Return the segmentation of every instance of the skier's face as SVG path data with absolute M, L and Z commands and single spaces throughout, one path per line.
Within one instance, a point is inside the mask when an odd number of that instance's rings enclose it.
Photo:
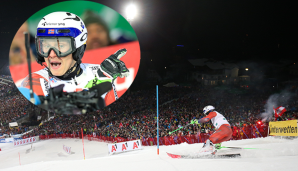
M 50 54 L 49 54 L 48 58 L 45 58 L 45 62 L 46 62 L 48 67 L 53 75 L 56 76 L 61 76 L 65 74 L 70 67 L 74 66 L 75 62 L 71 54 L 67 56 L 59 58 L 54 51 L 55 50 L 51 50 Z

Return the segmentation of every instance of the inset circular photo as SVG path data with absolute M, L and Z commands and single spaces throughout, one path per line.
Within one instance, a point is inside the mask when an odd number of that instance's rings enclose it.
M 12 78 L 18 88 L 25 97 L 33 103 L 47 110 L 50 110 L 60 114 L 83 114 L 87 112 L 95 111 L 109 105 L 122 96 L 129 88 L 137 74 L 140 62 L 140 47 L 136 34 L 131 26 L 124 17 L 112 9 L 104 5 L 98 3 L 87 1 L 65 1 L 47 7 L 37 12 L 24 22 L 16 34 L 11 44 L 10 52 L 9 56 L 10 60 L 10 70 Z

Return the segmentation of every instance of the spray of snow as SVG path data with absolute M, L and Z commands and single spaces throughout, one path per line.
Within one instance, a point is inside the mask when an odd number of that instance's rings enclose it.
M 269 97 L 264 107 L 265 108 L 265 112 L 261 113 L 261 117 L 263 121 L 270 120 L 273 118 L 274 118 L 274 114 L 273 107 L 275 108 L 279 106 L 288 107 L 288 103 L 293 96 L 293 94 L 287 90 L 284 90 L 280 93 L 274 94 Z

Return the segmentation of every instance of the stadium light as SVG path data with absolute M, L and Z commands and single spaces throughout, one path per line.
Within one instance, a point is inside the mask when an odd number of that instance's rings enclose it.
M 248 71 L 248 68 L 247 68 L 244 70 Z
M 126 8 L 126 13 L 127 19 L 131 24 L 131 21 L 135 18 L 137 13 L 137 9 L 135 5 L 136 4 L 129 4 Z

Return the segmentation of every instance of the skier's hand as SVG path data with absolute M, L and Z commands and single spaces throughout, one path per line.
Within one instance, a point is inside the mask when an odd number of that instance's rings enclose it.
M 128 51 L 124 48 L 119 50 L 103 61 L 100 66 L 101 66 L 102 70 L 111 76 L 113 79 L 114 80 L 118 77 L 124 78 L 122 77 L 128 77 L 129 75 L 129 71 L 126 66 L 124 62 L 120 60 L 126 53 Z
M 198 120 L 196 119 L 192 119 L 190 123 L 193 124 L 199 124 Z

